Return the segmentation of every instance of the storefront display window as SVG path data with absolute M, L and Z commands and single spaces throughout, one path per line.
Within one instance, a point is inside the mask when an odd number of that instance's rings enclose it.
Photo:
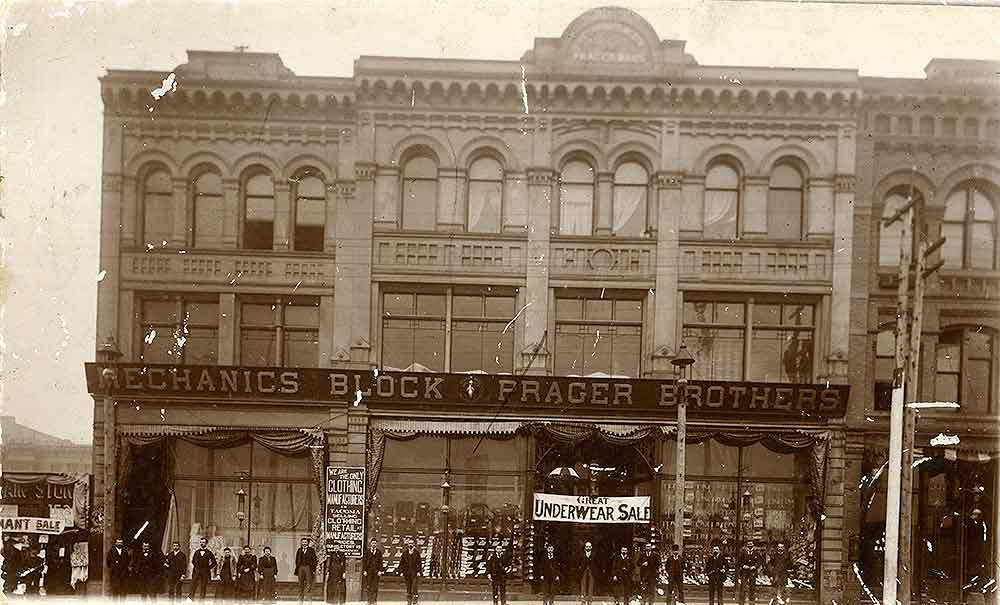
M 310 535 L 319 509 L 319 503 L 308 457 L 283 455 L 256 444 L 247 443 L 228 448 L 211 448 L 178 441 L 175 446 L 174 502 L 166 522 L 167 542 L 177 538 L 188 553 L 197 548 L 201 536 L 209 539 L 209 548 L 219 557 L 226 546 L 236 551 L 250 543 L 259 557 L 264 546 L 269 546 L 277 560 L 280 581 L 294 581 L 294 554 L 301 537 Z
M 684 507 L 685 552 L 689 562 L 688 580 L 703 584 L 708 582 L 703 566 L 712 546 L 718 545 L 725 556 L 734 562 L 743 541 L 753 540 L 769 555 L 780 541 L 784 543 L 792 558 L 790 577 L 794 587 L 811 587 L 814 580 L 816 555 L 815 546 L 815 520 L 808 506 L 811 493 L 809 474 L 810 462 L 808 453 L 781 453 L 772 451 L 760 442 L 740 447 L 724 445 L 713 440 L 687 444 Z M 661 490 L 661 513 L 658 523 L 665 542 L 670 542 L 674 529 L 674 475 L 666 474 Z M 671 442 L 663 450 L 664 469 L 676 468 L 676 442 Z M 759 583 L 768 586 L 771 582 L 768 570 L 762 568 Z
M 387 439 L 383 464 L 370 516 L 370 535 L 383 544 L 386 568 L 390 574 L 397 569 L 406 538 L 413 538 L 423 557 L 425 578 L 463 578 L 486 577 L 485 562 L 490 551 L 499 543 L 509 551 L 515 576 L 520 574 L 522 555 L 523 517 L 522 505 L 525 493 L 522 474 L 525 444 L 523 438 L 506 439 L 421 437 L 405 440 Z

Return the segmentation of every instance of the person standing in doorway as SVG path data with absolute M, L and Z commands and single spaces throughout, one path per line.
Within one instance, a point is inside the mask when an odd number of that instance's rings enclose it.
M 787 600 L 787 585 L 789 572 L 791 565 L 790 557 L 782 542 L 778 542 L 775 552 L 772 554 L 769 567 L 774 589 L 774 598 L 779 605 L 784 604 Z
M 509 563 L 508 559 L 505 555 L 502 545 L 497 544 L 493 553 L 491 553 L 486 565 L 487 574 L 491 582 L 492 596 L 494 605 L 506 605 L 506 579 L 508 571 Z
M 405 580 L 407 596 L 407 605 L 414 605 L 418 602 L 419 596 L 419 579 L 422 573 L 422 562 L 420 553 L 415 547 L 412 538 L 407 538 L 406 543 L 406 547 L 402 555 L 399 565 L 399 569 Z
M 237 562 L 229 547 L 225 547 L 219 567 L 219 573 L 220 583 L 217 588 L 216 593 L 216 600 L 223 601 L 230 600 L 235 597 L 235 587 Z
M 614 556 L 611 567 L 611 579 L 614 602 L 615 605 L 628 605 L 632 594 L 631 581 L 632 577 L 633 567 L 632 561 L 627 547 L 623 545 L 620 549 L 620 553 Z
M 719 605 L 723 605 L 723 586 L 726 576 L 726 562 L 718 545 L 714 545 L 711 554 L 705 564 L 705 571 L 708 577 L 709 605 L 715 605 L 717 599 Z
M 171 549 L 166 555 L 163 560 L 163 569 L 167 586 L 168 599 L 173 602 L 181 597 L 181 584 L 187 570 L 187 559 L 185 554 L 180 549 L 180 543 L 175 541 L 171 545 Z
M 326 603 L 341 605 L 344 603 L 346 595 L 346 556 L 340 551 L 338 543 L 331 539 L 327 539 L 325 552 L 326 556 L 322 569 L 322 574 Z
M 249 545 L 243 547 L 243 552 L 237 561 L 237 598 L 242 600 L 251 601 L 255 599 L 256 585 L 256 577 L 257 559 Z
M 191 600 L 195 599 L 197 593 L 199 600 L 204 600 L 208 583 L 212 576 L 217 564 L 216 559 L 212 551 L 207 548 L 208 540 L 204 537 L 200 539 L 200 547 L 192 554 L 192 584 L 189 596 Z
M 310 601 L 318 559 L 315 551 L 310 544 L 311 540 L 307 537 L 303 537 L 300 542 L 300 548 L 296 551 L 295 562 L 295 574 L 298 579 L 299 590 L 298 593 L 298 600 L 301 604 L 307 597 Z
M 381 576 L 383 571 L 383 557 L 382 552 L 378 547 L 378 543 L 376 539 L 372 537 L 369 548 L 365 555 L 362 566 L 363 568 L 362 575 L 364 584 L 367 591 L 367 601 L 369 605 L 376 605 L 378 598 L 379 585 Z
M 647 542 L 643 554 L 640 558 L 638 565 L 639 569 L 642 592 L 642 598 L 644 605 L 651 605 L 655 603 L 657 590 L 659 581 L 659 573 L 661 561 L 659 555 L 651 542 Z
M 106 557 L 106 564 L 108 568 L 110 590 L 112 598 L 117 599 L 122 599 L 126 596 L 127 592 L 128 575 L 130 567 L 130 557 L 122 538 L 116 538 L 112 547 L 109 551 Z
M 740 554 L 739 571 L 739 605 L 746 605 L 746 600 L 748 597 L 750 605 L 755 605 L 756 597 L 756 588 L 760 565 L 759 555 L 752 541 L 747 541 L 744 545 Z
M 156 595 L 159 591 L 161 577 L 162 563 L 158 552 L 153 551 L 149 542 L 142 542 L 141 551 L 134 564 L 135 574 L 137 585 L 143 600 L 155 600 Z
M 20 570 L 19 562 L 21 558 L 21 552 L 15 539 L 9 535 L 4 535 L 2 552 L 3 560 L 2 566 L 3 584 L 3 592 L 7 595 L 13 595 L 17 587 Z
M 541 582 L 541 590 L 543 597 L 543 605 L 554 605 L 554 596 L 561 580 L 560 567 L 554 555 L 554 547 L 551 543 L 546 546 L 546 553 L 541 562 L 539 578 Z
M 683 592 L 685 563 L 682 551 L 678 544 L 673 544 L 671 548 L 671 553 L 666 562 L 668 581 L 668 603 L 672 598 L 674 603 L 679 604 L 684 604 L 684 596 Z
M 577 567 L 577 577 L 579 581 L 579 587 L 580 601 L 582 605 L 588 605 L 592 602 L 595 579 L 598 573 L 596 561 L 593 552 L 593 544 L 588 540 L 584 545 L 584 553 Z
M 258 559 L 257 569 L 260 579 L 258 591 L 258 599 L 266 603 L 273 603 L 276 599 L 276 592 L 275 587 L 278 570 L 277 562 L 271 551 L 270 547 L 264 546 L 262 556 Z

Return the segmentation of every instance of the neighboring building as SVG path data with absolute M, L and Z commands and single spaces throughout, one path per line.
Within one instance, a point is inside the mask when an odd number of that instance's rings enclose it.
M 72 476 L 90 474 L 92 467 L 92 449 L 90 445 L 76 443 L 70 440 L 56 437 L 30 428 L 17 422 L 14 416 L 0 416 L 0 466 L 3 472 L 64 474 Z
M 892 310 L 891 259 L 874 248 L 886 196 L 909 184 L 903 148 L 934 137 L 916 181 L 926 199 L 950 200 L 953 189 L 973 182 L 995 212 L 998 154 L 987 142 L 1000 97 L 994 81 L 976 103 L 949 101 L 950 86 L 978 89 L 948 73 L 948 66 L 977 67 L 977 62 L 932 62 L 927 81 L 858 78 L 857 71 L 700 66 L 678 41 L 662 41 L 641 17 L 623 9 L 596 9 L 574 20 L 560 38 L 541 38 L 521 60 L 478 61 L 361 57 L 351 78 L 296 77 L 274 54 L 189 51 L 189 62 L 174 69 L 177 87 L 156 100 L 164 73 L 111 71 L 101 81 L 105 111 L 99 339 L 114 336 L 124 355 L 111 383 L 101 385 L 101 363 L 86 368 L 95 406 L 96 507 L 104 496 L 104 396 L 116 400 L 118 522 L 104 533 L 131 535 L 147 520 L 149 535 L 192 541 L 207 535 L 213 547 L 270 544 L 277 554 L 281 580 L 289 580 L 297 539 L 320 527 L 324 464 L 367 468 L 367 535 L 381 539 L 392 567 L 404 536 L 416 536 L 426 556 L 427 589 L 478 586 L 484 575 L 483 552 L 497 542 L 511 549 L 519 591 L 530 591 L 534 559 L 547 541 L 571 564 L 585 539 L 593 539 L 600 555 L 643 538 L 666 544 L 673 538 L 677 387 L 672 362 L 683 343 L 694 358 L 688 390 L 684 541 L 692 580 L 701 581 L 702 559 L 713 542 L 733 556 L 743 539 L 790 546 L 799 596 L 855 604 L 861 594 L 853 559 L 869 560 L 862 536 L 862 473 L 886 442 L 887 414 L 871 401 L 883 393 L 884 353 L 878 328 Z M 943 419 L 970 423 L 953 457 L 986 457 L 984 472 L 996 474 L 998 285 L 995 214 L 953 220 L 945 210 L 946 258 L 969 260 L 938 272 L 925 313 L 925 350 L 941 352 L 934 383 L 964 406 Z M 594 525 L 531 521 L 534 492 L 651 498 L 652 524 Z M 904 116 L 922 134 L 916 103 L 938 119 L 931 134 L 896 137 Z M 975 117 L 978 138 L 943 140 L 947 127 Z M 922 470 L 914 489 L 937 498 L 939 477 Z M 988 519 L 997 518 L 992 477 L 979 501 Z M 920 447 L 939 427 L 920 419 Z M 934 515 L 937 500 L 926 501 L 920 514 Z M 955 247 L 959 231 L 976 243 Z M 949 364 L 957 345 L 965 365 Z M 982 551 L 995 562 L 993 537 Z

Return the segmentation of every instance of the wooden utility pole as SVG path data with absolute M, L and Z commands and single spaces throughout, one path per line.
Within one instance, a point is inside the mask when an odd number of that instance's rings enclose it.
M 899 280 L 897 293 L 896 340 L 895 366 L 891 404 L 890 421 L 889 457 L 887 472 L 887 487 L 883 589 L 882 603 L 892 605 L 896 603 L 897 580 L 900 527 L 900 508 L 904 401 L 906 378 L 906 363 L 908 351 L 907 320 L 910 270 L 912 246 L 909 236 L 915 212 L 911 185 L 911 193 L 905 205 L 891 217 L 885 219 L 884 226 L 888 226 L 903 218 L 900 234 L 900 249 Z

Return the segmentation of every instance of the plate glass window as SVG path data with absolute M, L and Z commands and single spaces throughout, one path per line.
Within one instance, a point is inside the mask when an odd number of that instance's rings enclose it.
M 249 177 L 245 183 L 245 207 L 243 241 L 244 249 L 269 250 L 273 249 L 274 221 L 274 192 L 273 181 L 270 175 L 266 173 L 258 173 Z
M 705 184 L 704 207 L 704 238 L 709 239 L 735 239 L 737 235 L 737 221 L 739 206 L 739 174 L 729 163 L 717 162 L 711 167 L 706 175 Z
M 643 235 L 646 230 L 647 199 L 649 186 L 649 176 L 645 167 L 637 162 L 625 162 L 617 168 L 614 178 L 613 218 L 612 232 L 616 235 L 627 237 L 638 237 Z
M 143 228 L 144 247 L 148 249 L 169 245 L 173 236 L 175 209 L 172 181 L 169 173 L 164 170 L 155 170 L 146 177 L 143 183 Z
M 503 188 L 503 167 L 496 159 L 489 157 L 481 157 L 471 164 L 469 170 L 468 201 L 468 228 L 469 232 L 486 233 L 496 233 L 500 231 L 501 227 Z
M 402 228 L 408 230 L 433 230 L 436 226 L 436 219 L 438 176 L 438 167 L 434 160 L 426 156 L 416 156 L 406 162 L 403 169 L 402 211 Z
M 595 188 L 595 171 L 589 163 L 579 160 L 569 161 L 563 168 L 559 180 L 560 204 L 560 212 L 559 231 L 560 235 L 592 235 Z
M 326 222 L 326 188 L 324 182 L 316 176 L 306 175 L 300 177 L 295 185 L 296 194 L 295 225 L 293 247 L 296 251 L 319 252 L 323 251 Z

